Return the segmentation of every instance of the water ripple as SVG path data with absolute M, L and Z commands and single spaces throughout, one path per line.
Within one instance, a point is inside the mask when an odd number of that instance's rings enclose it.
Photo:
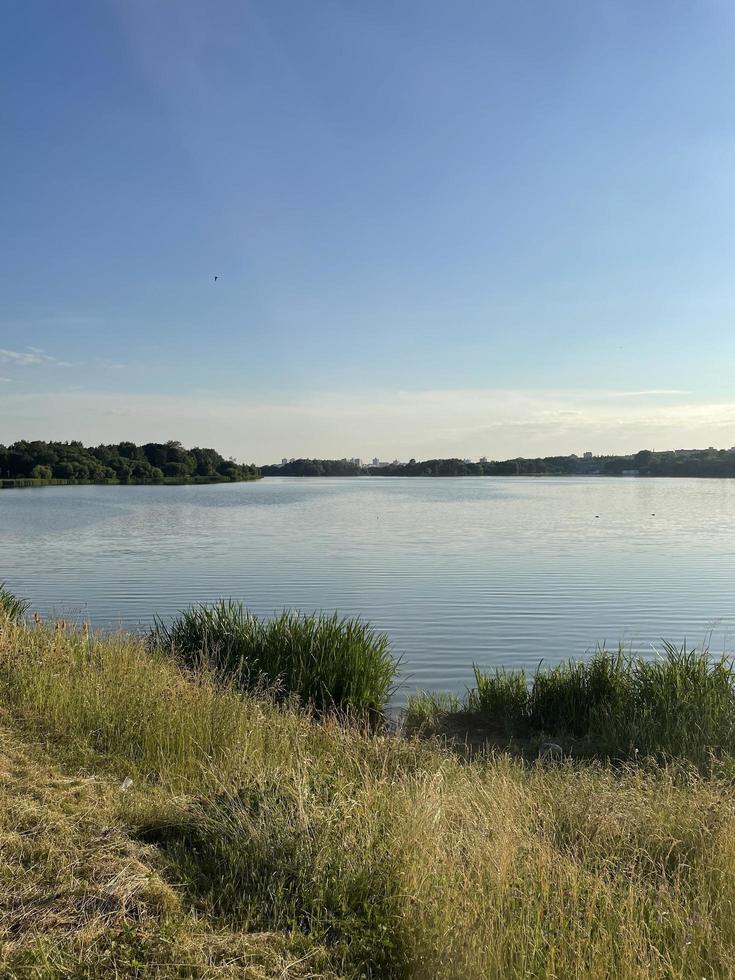
M 711 631 L 714 650 L 727 649 L 733 625 L 730 607 L 735 536 L 735 481 L 608 479 L 428 479 L 264 480 L 260 483 L 196 487 L 73 487 L 0 492 L 0 578 L 43 613 L 90 619 L 98 626 L 146 627 L 154 614 L 171 615 L 188 604 L 224 596 L 240 599 L 261 615 L 289 607 L 362 615 L 390 634 L 396 652 L 403 657 L 401 698 L 415 688 L 461 689 L 472 680 L 472 664 L 533 667 L 542 659 L 549 662 L 584 653 L 601 641 L 648 653 L 661 638 L 699 643 Z

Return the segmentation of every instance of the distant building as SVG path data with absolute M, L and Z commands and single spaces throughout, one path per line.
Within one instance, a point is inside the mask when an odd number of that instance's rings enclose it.
M 380 465 L 380 462 L 378 457 L 374 457 L 372 461 L 372 466 L 376 467 Z
M 486 463 L 488 462 L 488 458 L 485 456 L 481 456 L 479 460 L 480 463 Z
M 281 462 L 281 466 L 287 465 L 288 461 L 289 462 L 288 458 L 282 458 Z
M 589 451 L 585 451 L 587 452 L 584 452 L 583 457 L 585 460 L 589 460 L 593 459 L 593 453 Z
M 351 459 L 351 463 L 356 466 L 358 467 L 362 467 L 362 462 L 361 458 L 355 457 Z

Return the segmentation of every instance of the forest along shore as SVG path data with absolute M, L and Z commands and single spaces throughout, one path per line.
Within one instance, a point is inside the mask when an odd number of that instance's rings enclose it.
M 85 447 L 79 442 L 35 442 L 19 441 L 7 447 L 0 445 L 0 487 L 9 488 L 52 485 L 160 483 L 164 484 L 233 482 L 258 479 L 261 474 L 257 466 L 224 459 L 216 450 L 205 448 L 184 449 L 180 442 L 150 443 L 139 446 L 131 442 Z
M 478 461 L 454 458 L 382 462 L 376 459 L 366 464 L 359 459 L 293 459 L 261 467 L 262 476 L 368 476 L 445 477 L 468 476 L 630 476 L 724 478 L 735 477 L 735 448 L 727 450 L 708 449 L 680 450 L 660 452 L 644 450 L 628 455 L 596 455 L 589 451 L 581 455 L 552 456 L 532 458 L 519 457 L 500 461 L 483 457 Z

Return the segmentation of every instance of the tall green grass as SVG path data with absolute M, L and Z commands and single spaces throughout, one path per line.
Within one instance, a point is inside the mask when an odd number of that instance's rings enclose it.
M 90 635 L 81 630 L 17 624 L 0 613 L 0 701 L 5 729 L 13 725 L 98 781 L 112 775 L 124 826 L 148 841 L 154 859 L 200 928 L 266 936 L 301 949 L 305 975 L 358 980 L 504 980 L 529 977 L 640 978 L 651 980 L 731 976 L 735 955 L 735 788 L 726 777 L 703 776 L 686 766 L 524 765 L 504 755 L 480 755 L 469 762 L 424 741 L 378 735 L 323 719 L 214 681 L 208 667 L 186 670 L 136 637 Z M 39 863 L 33 823 L 19 837 L 33 866 Z M 50 922 L 57 908 L 54 892 L 33 897 Z M 16 909 L 0 908 L 0 926 L 17 927 Z M 156 964 L 144 961 L 139 975 L 158 975 Z M 116 789 L 128 774 L 134 781 L 126 794 Z
M 497 731 L 521 737 L 540 735 L 589 741 L 593 749 L 620 758 L 648 755 L 683 757 L 702 766 L 712 756 L 735 752 L 735 671 L 729 658 L 712 658 L 708 652 L 664 643 L 662 652 L 650 660 L 600 649 L 588 661 L 570 661 L 551 668 L 540 666 L 530 678 L 524 672 L 498 670 L 491 674 L 475 671 L 476 684 L 458 710 L 473 714 Z M 426 715 L 425 705 L 416 709 Z
M 24 617 L 30 605 L 30 601 L 16 596 L 7 590 L 4 581 L 0 585 L 0 613 L 14 622 L 20 622 Z
M 207 664 L 243 689 L 269 688 L 276 695 L 297 696 L 303 704 L 321 711 L 337 710 L 355 715 L 380 715 L 385 709 L 396 678 L 398 663 L 391 653 L 388 638 L 361 620 L 321 614 L 307 615 L 286 611 L 270 619 L 260 619 L 235 601 L 221 601 L 213 605 L 196 605 L 186 610 L 170 624 L 158 619 L 150 637 L 154 648 L 172 653 L 185 667 L 194 668 Z

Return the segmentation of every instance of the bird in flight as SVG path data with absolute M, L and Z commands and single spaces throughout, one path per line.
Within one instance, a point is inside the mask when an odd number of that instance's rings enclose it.
M 214 281 L 216 282 L 218 280 L 219 276 L 217 275 L 214 276 Z

